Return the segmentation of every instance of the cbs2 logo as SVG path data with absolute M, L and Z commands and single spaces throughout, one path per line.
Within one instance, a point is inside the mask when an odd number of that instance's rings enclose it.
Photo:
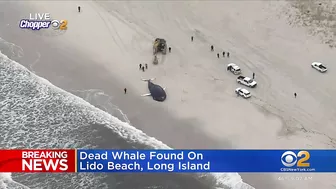
M 68 22 L 67 20 L 63 20 L 59 21 L 57 20 L 53 20 L 51 23 L 52 28 L 55 29 L 66 30 L 67 28 Z
M 298 167 L 309 167 L 310 165 L 311 164 L 307 162 L 310 158 L 310 153 L 307 151 L 300 151 L 296 154 L 292 151 L 287 151 L 282 154 L 281 159 L 282 164 L 287 167 L 292 167 L 296 165 Z

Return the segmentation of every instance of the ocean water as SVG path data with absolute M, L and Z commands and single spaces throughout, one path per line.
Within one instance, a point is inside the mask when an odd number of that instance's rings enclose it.
M 24 49 L 0 39 L 0 51 L 5 54 L 0 53 L 0 148 L 100 148 L 123 149 L 170 149 L 167 145 L 131 126 L 125 114 L 109 101 L 109 97 L 99 91 L 76 91 L 81 98 L 71 94 L 53 85 L 48 81 L 34 74 L 33 70 L 29 70 L 18 63 L 24 56 Z M 88 173 L 60 174 L 38 174 L 0 173 L 0 188 L 11 188 L 15 189 L 22 188 L 57 188 L 64 189 L 68 188 L 75 189 L 103 189 L 107 188 L 120 189 L 174 189 L 185 188 L 206 189 L 216 188 L 253 189 L 249 185 L 242 183 L 241 178 L 238 174 L 209 174 L 205 175 L 195 174 L 95 174 Z

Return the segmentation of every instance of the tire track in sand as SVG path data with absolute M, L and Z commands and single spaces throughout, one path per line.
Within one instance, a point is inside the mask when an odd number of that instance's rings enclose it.
M 108 18 L 110 15 L 103 16 L 100 12 L 104 12 L 99 10 L 102 9 L 97 5 L 93 5 L 92 7 L 96 12 L 96 13 L 104 23 L 107 29 L 108 30 L 111 37 L 115 43 L 123 52 L 124 53 L 126 53 L 125 48 L 125 44 L 123 44 L 122 40 L 119 35 L 117 30 L 113 24 Z M 112 30 L 111 28 L 112 26 Z

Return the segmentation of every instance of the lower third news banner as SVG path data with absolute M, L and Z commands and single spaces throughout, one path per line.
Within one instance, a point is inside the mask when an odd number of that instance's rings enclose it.
M 227 172 L 336 172 L 336 150 L 104 150 L 46 149 L 23 149 L 21 150 L 0 150 L 0 172 L 151 172 L 155 173 L 160 172 Z

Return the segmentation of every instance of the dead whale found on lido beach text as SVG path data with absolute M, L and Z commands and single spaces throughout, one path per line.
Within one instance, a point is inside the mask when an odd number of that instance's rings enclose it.
M 83 171 L 91 171 L 100 170 L 108 172 L 112 171 L 133 172 L 139 171 L 140 172 L 144 171 L 147 172 L 171 172 L 175 171 L 180 172 L 193 172 L 210 170 L 211 165 L 209 161 L 204 161 L 202 153 L 191 151 L 146 151 L 148 150 L 140 151 L 121 151 L 104 151 L 97 153 L 80 152 L 79 163 L 79 169 Z

